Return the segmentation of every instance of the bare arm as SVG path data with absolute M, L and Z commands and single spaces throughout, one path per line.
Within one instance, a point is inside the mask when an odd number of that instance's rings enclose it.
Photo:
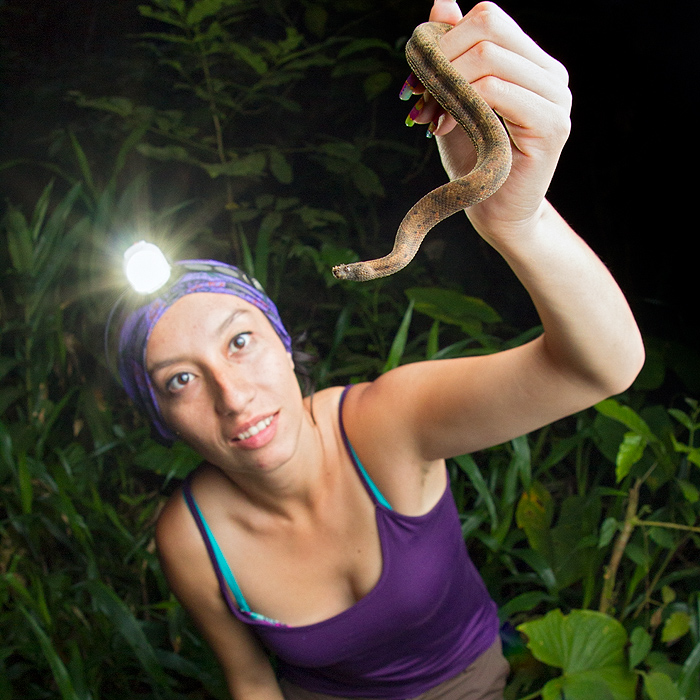
M 284 700 L 265 651 L 248 627 L 232 615 L 221 596 L 212 566 L 196 526 L 185 504 L 181 493 L 177 492 L 166 505 L 158 521 L 156 536 L 159 557 L 171 589 L 191 617 L 214 652 L 224 673 L 232 700 Z
M 349 426 L 356 440 L 372 439 L 381 425 L 382 435 L 405 459 L 424 468 L 438 459 L 491 446 L 530 431 L 628 388 L 643 364 L 644 350 L 638 328 L 623 294 L 603 264 L 544 198 L 570 129 L 569 113 L 571 101 L 566 70 L 524 34 L 515 22 L 491 2 L 479 3 L 460 21 L 457 5 L 450 0 L 436 0 L 430 19 L 459 24 L 442 38 L 442 47 L 455 66 L 505 121 L 513 146 L 513 171 L 504 185 L 492 198 L 466 211 L 477 232 L 503 256 L 531 296 L 544 327 L 543 336 L 522 347 L 488 356 L 418 364 L 399 368 L 357 391 Z M 443 114 L 435 132 L 445 168 L 452 179 L 470 171 L 475 157 L 468 136 Z M 429 123 L 441 114 L 434 100 L 426 97 L 426 106 L 415 121 Z

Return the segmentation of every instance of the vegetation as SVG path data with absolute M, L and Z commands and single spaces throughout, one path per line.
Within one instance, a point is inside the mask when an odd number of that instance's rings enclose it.
M 405 76 L 397 49 L 365 31 L 350 5 L 340 12 L 323 3 L 303 6 L 236 0 L 151 0 L 139 10 L 151 24 L 138 43 L 150 60 L 148 99 L 72 92 L 69 99 L 84 108 L 85 120 L 54 133 L 46 160 L 34 167 L 50 174 L 50 182 L 31 205 L 6 202 L 0 228 L 0 698 L 106 700 L 123 697 L 184 698 L 227 697 L 215 661 L 168 590 L 154 554 L 153 527 L 160 504 L 197 460 L 182 444 L 168 450 L 155 442 L 112 380 L 103 349 L 103 325 L 120 294 L 119 255 L 132 242 L 143 236 L 161 243 L 172 257 L 207 256 L 237 261 L 264 282 L 304 350 L 321 358 L 312 370 L 318 386 L 363 380 L 407 361 L 493 352 L 524 341 L 538 331 L 507 324 L 493 307 L 470 295 L 423 256 L 397 278 L 364 285 L 340 285 L 329 274 L 331 264 L 380 252 L 384 182 L 421 169 L 424 150 L 393 140 L 373 117 L 387 87 Z M 700 405 L 691 393 L 699 378 L 685 351 L 649 338 L 649 363 L 632 390 L 569 419 L 491 450 L 454 459 L 448 467 L 470 549 L 502 614 L 504 638 L 513 669 L 507 698 L 700 700 Z

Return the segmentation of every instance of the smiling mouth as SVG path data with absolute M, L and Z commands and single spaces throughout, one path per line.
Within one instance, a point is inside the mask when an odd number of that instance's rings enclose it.
M 274 418 L 274 414 L 261 420 L 257 423 L 249 428 L 249 429 L 238 434 L 232 438 L 236 441 L 240 441 L 245 440 L 256 435 L 270 425 Z

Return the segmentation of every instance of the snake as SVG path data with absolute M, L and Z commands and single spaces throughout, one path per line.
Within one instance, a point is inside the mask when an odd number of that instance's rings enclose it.
M 485 200 L 497 191 L 509 175 L 512 159 L 510 139 L 503 124 L 491 108 L 469 83 L 451 64 L 444 54 L 438 41 L 453 25 L 427 21 L 416 28 L 406 46 L 406 59 L 414 74 L 445 111 L 449 113 L 469 136 L 476 152 L 476 163 L 469 173 L 432 190 L 411 207 L 398 228 L 392 251 L 382 258 L 333 266 L 332 273 L 337 279 L 353 281 L 367 281 L 391 275 L 404 268 L 415 256 L 426 234 L 437 224 L 455 213 Z

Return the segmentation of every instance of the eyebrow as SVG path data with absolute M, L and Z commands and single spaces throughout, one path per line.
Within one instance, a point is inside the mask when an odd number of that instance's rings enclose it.
M 214 330 L 214 334 L 218 336 L 222 335 L 240 316 L 244 316 L 250 314 L 249 309 L 236 309 L 224 319 L 222 323 Z M 187 357 L 172 357 L 163 360 L 147 367 L 146 370 L 151 377 L 160 370 L 171 365 L 186 361 Z

